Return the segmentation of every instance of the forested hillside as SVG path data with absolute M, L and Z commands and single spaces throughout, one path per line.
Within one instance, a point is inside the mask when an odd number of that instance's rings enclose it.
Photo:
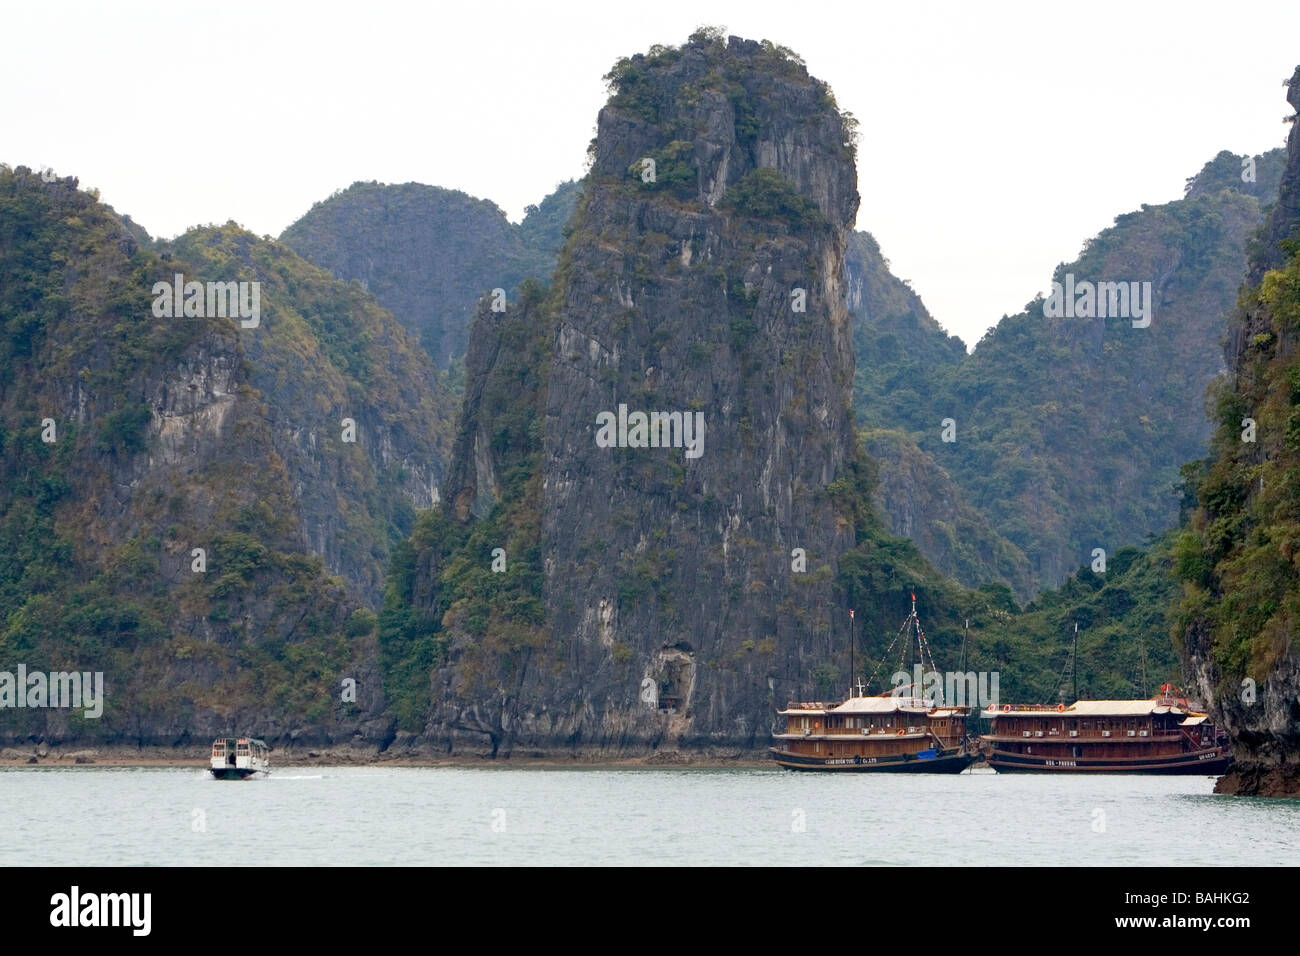
M 232 226 L 194 230 L 169 246 L 144 245 L 142 232 L 68 179 L 49 182 L 23 167 L 0 170 L 0 446 L 3 450 L 0 514 L 0 653 L 31 668 L 102 671 L 108 691 L 103 718 L 91 721 L 59 710 L 7 711 L 6 736 L 165 743 L 222 731 L 230 720 L 255 722 L 269 735 L 304 735 L 303 740 L 387 734 L 369 603 L 376 599 L 392 543 L 411 529 L 416 511 L 436 504 L 451 416 L 448 400 L 433 384 L 432 365 L 396 322 L 360 289 L 339 283 L 282 247 Z M 201 296 L 190 314 L 160 309 L 156 284 L 170 287 L 179 273 L 184 281 L 245 283 L 243 302 L 259 306 L 247 315 L 210 315 Z M 341 703 L 338 686 L 345 675 L 366 687 L 354 704 Z

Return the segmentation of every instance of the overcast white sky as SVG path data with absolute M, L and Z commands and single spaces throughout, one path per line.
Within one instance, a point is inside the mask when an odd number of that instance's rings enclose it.
M 74 175 L 157 236 L 173 236 L 192 225 L 233 219 L 259 234 L 277 235 L 316 201 L 357 180 L 430 183 L 494 200 L 514 221 L 562 180 L 579 175 L 605 92 L 601 77 L 616 59 L 658 43 L 679 44 L 701 23 L 725 25 L 730 33 L 791 46 L 861 121 L 859 227 L 873 232 L 898 276 L 909 279 L 940 323 L 972 344 L 1003 314 L 1017 311 L 1048 283 L 1055 264 L 1075 258 L 1083 242 L 1125 211 L 1181 197 L 1184 180 L 1222 148 L 1255 154 L 1285 142 L 1285 80 L 1300 60 L 1300 2 L 1044 3 L 707 2 L 455 3 L 78 3 L 3 0 L 0 4 L 0 161 Z

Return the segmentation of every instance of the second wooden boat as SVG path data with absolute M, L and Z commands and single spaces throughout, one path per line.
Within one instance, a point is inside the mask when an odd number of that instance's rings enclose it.
M 994 770 L 1006 772 L 1190 774 L 1224 774 L 1232 760 L 1225 735 L 1216 729 L 1208 716 L 1166 685 L 1159 696 L 1146 700 L 1083 700 L 1054 706 L 1007 704 L 983 714 L 993 721 L 991 732 L 980 737 L 980 750 Z

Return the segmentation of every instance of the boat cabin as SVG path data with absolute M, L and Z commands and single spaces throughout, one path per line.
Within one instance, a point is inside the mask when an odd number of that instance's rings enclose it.
M 210 769 L 214 776 L 221 778 L 243 778 L 256 773 L 269 773 L 269 747 L 262 740 L 249 737 L 224 737 L 213 740 Z

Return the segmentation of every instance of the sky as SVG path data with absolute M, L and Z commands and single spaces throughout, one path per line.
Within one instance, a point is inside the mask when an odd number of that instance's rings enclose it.
M 387 2 L 64 3 L 0 0 L 0 162 L 74 175 L 156 236 L 173 237 L 191 226 L 233 220 L 260 235 L 276 236 L 318 201 L 358 180 L 429 183 L 493 200 L 515 221 L 563 180 L 580 176 L 606 90 L 602 77 L 617 59 L 662 44 L 679 44 L 703 23 L 791 47 L 860 121 L 858 228 L 873 232 L 896 275 L 910 281 L 940 324 L 973 346 L 989 327 L 1048 289 L 1052 270 L 1122 212 L 1181 198 L 1185 181 L 1221 149 L 1256 154 L 1286 142 L 1285 81 L 1300 61 L 1300 2 L 930 3 L 704 2 L 441 3 Z

